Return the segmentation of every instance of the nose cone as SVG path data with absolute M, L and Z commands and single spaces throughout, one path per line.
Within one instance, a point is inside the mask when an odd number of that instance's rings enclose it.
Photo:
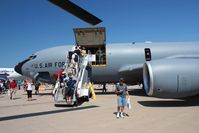
M 31 59 L 27 59 L 17 64 L 14 69 L 15 69 L 16 72 L 22 75 L 23 75 L 22 70 L 23 65 Z
M 22 72 L 22 68 L 23 64 L 22 63 L 18 63 L 15 67 L 14 70 L 18 73 L 22 75 L 23 75 Z

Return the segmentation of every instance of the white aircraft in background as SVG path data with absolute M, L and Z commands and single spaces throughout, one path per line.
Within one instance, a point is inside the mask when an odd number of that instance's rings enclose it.
M 14 68 L 0 68 L 0 77 L 3 79 L 8 79 L 6 78 L 11 79 L 16 79 L 16 80 L 25 78 L 25 77 L 21 75 L 14 70 Z

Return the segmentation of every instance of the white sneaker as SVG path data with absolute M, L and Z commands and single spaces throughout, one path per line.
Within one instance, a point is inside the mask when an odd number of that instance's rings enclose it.
M 117 112 L 117 113 L 116 117 L 119 118 L 120 116 L 120 112 Z
M 121 112 L 121 118 L 124 118 L 125 116 L 124 117 L 123 112 Z

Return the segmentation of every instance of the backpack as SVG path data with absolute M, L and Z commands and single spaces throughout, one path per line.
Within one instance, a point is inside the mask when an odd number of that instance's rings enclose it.
M 75 56 L 74 61 L 77 62 L 78 62 L 78 55 L 76 53 Z
M 68 54 L 69 56 L 67 57 L 71 60 L 72 59 L 72 55 L 75 54 L 71 51 L 69 51 Z
M 68 88 L 70 89 L 74 89 L 75 86 L 74 86 L 76 82 L 77 81 L 69 78 L 69 81 L 67 83 Z
M 81 55 L 79 54 L 81 53 L 79 49 L 75 49 L 77 50 L 74 50 L 74 54 L 75 52 L 77 55 Z

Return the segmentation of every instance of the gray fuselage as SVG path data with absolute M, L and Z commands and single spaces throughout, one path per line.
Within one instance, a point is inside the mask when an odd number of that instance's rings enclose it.
M 129 84 L 137 84 L 138 82 L 142 82 L 143 78 L 142 77 L 142 69 L 145 62 L 145 55 L 144 48 L 150 48 L 152 56 L 152 60 L 154 60 L 178 56 L 185 55 L 199 55 L 199 42 L 181 42 L 183 43 L 177 42 L 169 42 L 167 43 L 128 43 L 106 44 L 106 60 L 107 64 L 104 66 L 94 66 L 92 69 L 92 81 L 96 83 L 109 82 L 117 82 L 120 77 L 124 77 Z M 42 72 L 49 73 L 50 77 L 46 81 L 50 83 L 55 83 L 55 80 L 53 80 L 53 75 L 57 73 L 61 68 L 63 64 L 66 60 L 67 53 L 72 49 L 72 45 L 68 45 L 64 46 L 61 46 L 45 49 L 35 53 L 36 57 L 24 63 L 22 67 L 21 67 L 23 75 L 33 78 L 37 72 L 42 73 Z M 124 70 L 128 68 L 130 70 Z M 44 78 L 47 76 L 43 76 Z

